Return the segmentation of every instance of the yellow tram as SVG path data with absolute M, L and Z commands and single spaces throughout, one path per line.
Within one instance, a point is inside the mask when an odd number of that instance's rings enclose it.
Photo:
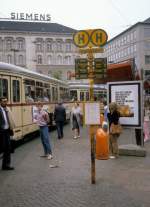
M 66 106 L 67 117 L 69 120 L 70 112 L 70 108 L 69 102 L 69 92 L 68 85 L 64 82 L 51 77 L 46 76 L 24 68 L 9 64 L 0 62 L 0 96 L 4 96 L 8 98 L 8 105 L 12 112 L 16 125 L 14 132 L 14 139 L 17 140 L 22 139 L 26 135 L 35 131 L 38 129 L 37 125 L 33 123 L 33 113 L 36 101 L 40 101 L 43 102 L 44 106 L 48 111 L 52 115 L 53 114 L 55 105 L 58 101 L 63 100 L 65 108 Z M 51 124 L 54 124 L 53 120 L 51 118 Z
M 76 80 L 74 81 L 68 82 L 69 86 L 70 98 L 71 100 L 83 102 L 85 101 L 89 101 L 90 99 L 90 86 L 88 80 L 79 80 L 81 81 Z M 107 99 L 107 85 L 105 84 L 94 84 L 93 86 L 94 100 L 102 102 Z

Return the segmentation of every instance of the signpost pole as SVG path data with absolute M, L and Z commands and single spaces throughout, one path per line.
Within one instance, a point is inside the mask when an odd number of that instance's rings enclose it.
M 76 72 L 76 79 L 86 79 L 86 77 L 89 78 L 90 90 L 90 101 L 93 102 L 94 100 L 93 86 L 94 82 L 94 75 L 96 75 L 96 72 L 94 72 L 93 64 L 94 60 L 93 53 L 99 52 L 103 52 L 103 48 L 98 48 L 104 45 L 107 41 L 108 37 L 106 32 L 105 31 L 101 29 L 97 29 L 93 30 L 89 29 L 90 30 L 81 30 L 75 33 L 73 37 L 74 44 L 78 47 L 80 48 L 80 52 L 84 54 L 85 53 L 87 52 L 88 66 L 88 71 L 87 71 L 86 62 L 83 58 L 81 62 L 81 58 L 79 62 L 76 61 L 76 68 L 75 66 Z M 90 124 L 89 127 L 90 132 L 91 152 L 91 183 L 94 184 L 95 184 L 95 142 L 94 138 L 96 126 L 96 124 L 94 125 Z M 98 69 L 100 68 L 101 70 L 101 62 L 100 60 Z M 84 50 L 81 49 L 85 47 L 88 47 Z M 93 46 L 95 47 L 97 48 L 93 48 Z M 88 72 L 87 74 L 86 71 Z
M 90 90 L 90 101 L 94 101 L 94 95 L 93 91 L 94 79 L 93 80 L 94 76 L 93 65 L 93 59 L 94 61 L 93 55 L 92 48 L 89 47 L 88 54 L 87 53 L 88 63 L 88 72 L 89 76 L 90 80 L 89 78 Z M 94 126 L 92 125 L 90 125 L 90 135 L 91 151 L 91 183 L 94 184 L 95 184 L 95 171 L 96 173 L 95 166 L 95 148 L 94 133 Z

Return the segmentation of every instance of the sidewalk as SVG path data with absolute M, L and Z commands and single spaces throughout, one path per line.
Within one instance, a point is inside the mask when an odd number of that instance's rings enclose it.
M 76 140 L 73 139 L 72 132 L 68 124 L 65 128 L 65 138 L 61 140 L 57 139 L 56 131 L 51 132 L 54 159 L 48 160 L 40 157 L 42 150 L 40 139 L 38 138 L 29 142 L 18 148 L 13 156 L 13 163 L 15 167 L 15 171 L 9 172 L 0 170 L 0 206 L 5 207 L 75 207 L 150 207 L 150 183 L 150 142 L 146 143 L 145 147 L 147 151 L 147 156 L 145 157 L 120 156 L 119 159 L 111 159 L 106 161 L 102 160 L 96 160 L 96 185 L 91 185 L 90 145 L 87 128 L 83 128 L 81 138 Z M 120 138 L 119 143 L 124 144 L 135 143 L 132 130 L 125 130 L 124 134 Z M 51 168 L 50 165 L 56 165 L 56 168 Z

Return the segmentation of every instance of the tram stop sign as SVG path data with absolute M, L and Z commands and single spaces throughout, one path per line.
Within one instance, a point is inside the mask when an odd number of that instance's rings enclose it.
M 92 30 L 90 29 L 88 30 L 81 30 L 77 32 L 73 35 L 73 39 L 74 43 L 77 47 L 81 48 L 89 46 L 94 47 L 92 46 L 96 46 L 98 47 L 102 46 L 107 42 L 108 36 L 106 32 L 104 30 L 100 29 L 96 29 Z

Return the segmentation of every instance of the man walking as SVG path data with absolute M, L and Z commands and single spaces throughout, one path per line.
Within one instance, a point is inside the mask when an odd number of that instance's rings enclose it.
M 10 136 L 14 135 L 13 134 L 13 130 L 15 127 L 14 121 L 13 121 L 11 113 L 7 107 L 7 98 L 3 97 L 1 97 L 0 100 L 0 136 L 1 152 L 3 153 L 2 164 L 2 170 L 14 170 L 14 167 L 11 167 L 11 147 Z
M 54 119 L 56 123 L 57 131 L 58 135 L 58 139 L 62 139 L 64 135 L 63 132 L 63 127 L 66 120 L 66 112 L 65 108 L 62 104 L 62 102 L 59 102 L 57 106 L 55 108 L 54 115 Z

